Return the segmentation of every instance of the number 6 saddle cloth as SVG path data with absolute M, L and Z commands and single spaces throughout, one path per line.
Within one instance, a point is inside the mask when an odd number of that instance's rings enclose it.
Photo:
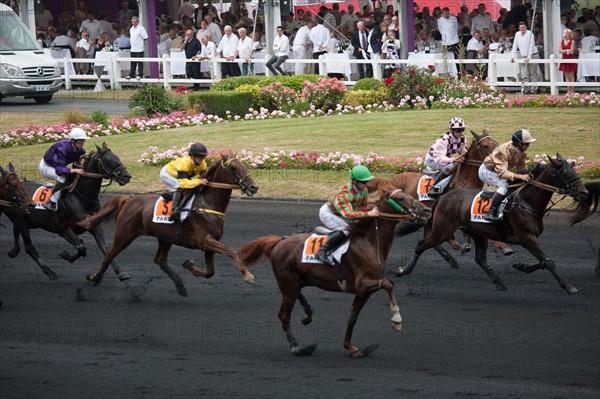
M 309 263 L 324 264 L 317 257 L 316 255 L 321 246 L 325 244 L 329 236 L 324 235 L 313 234 L 306 239 L 302 253 L 302 263 Z M 341 262 L 341 257 L 346 253 L 348 249 L 350 244 L 350 240 L 346 240 L 344 243 L 333 252 L 333 256 L 339 264 Z

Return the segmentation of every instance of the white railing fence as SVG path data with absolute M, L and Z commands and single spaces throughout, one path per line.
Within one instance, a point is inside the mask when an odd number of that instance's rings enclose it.
M 562 62 L 577 63 L 580 69 L 583 64 L 597 65 L 600 61 L 596 58 L 592 59 L 577 59 L 563 60 L 552 55 L 548 58 L 529 60 L 528 63 L 537 64 L 544 67 L 546 77 L 543 81 L 535 82 L 530 82 L 523 80 L 518 72 L 518 64 L 524 64 L 524 60 L 518 59 L 512 64 L 508 54 L 498 55 L 494 54 L 488 59 L 463 59 L 459 60 L 451 59 L 436 62 L 439 67 L 440 62 L 448 66 L 456 65 L 457 70 L 461 70 L 458 65 L 475 64 L 477 69 L 487 68 L 487 79 L 485 84 L 495 90 L 504 87 L 549 87 L 551 95 L 558 95 L 561 88 L 565 89 L 570 86 L 592 90 L 600 90 L 600 76 L 595 76 L 595 81 L 563 82 L 561 73 L 558 68 Z M 163 74 L 158 78 L 127 79 L 122 73 L 121 63 L 132 61 L 130 57 L 121 57 L 117 54 L 109 60 L 66 58 L 59 60 L 63 69 L 63 78 L 67 89 L 71 89 L 74 83 L 78 81 L 97 82 L 96 74 L 86 75 L 75 74 L 68 72 L 74 70 L 72 66 L 77 63 L 89 63 L 98 65 L 105 64 L 105 72 L 100 79 L 104 82 L 109 82 L 111 89 L 120 89 L 124 86 L 140 83 L 148 83 L 161 84 L 167 89 L 171 89 L 173 85 L 200 83 L 204 85 L 210 85 L 222 79 L 220 63 L 239 63 L 239 61 L 227 61 L 222 58 L 215 58 L 211 60 L 211 79 L 189 79 L 185 77 L 171 77 L 172 62 L 182 63 L 182 58 L 175 59 L 166 54 L 161 58 L 134 58 L 135 62 L 143 62 L 145 71 L 149 71 L 150 63 L 158 64 Z M 287 59 L 286 63 L 318 64 L 321 75 L 326 75 L 328 71 L 327 66 L 338 64 L 347 68 L 355 64 L 371 63 L 374 79 L 383 80 L 383 69 L 386 64 L 393 64 L 406 66 L 415 64 L 410 60 L 387 60 L 376 57 L 370 60 L 362 60 L 345 58 L 327 59 L 322 54 L 318 59 Z M 256 58 L 251 61 L 256 64 L 265 64 L 267 59 Z M 356 81 L 345 80 L 346 85 L 352 86 Z M 271 76 L 270 71 L 266 68 L 266 75 Z M 508 67 L 509 73 L 505 73 Z

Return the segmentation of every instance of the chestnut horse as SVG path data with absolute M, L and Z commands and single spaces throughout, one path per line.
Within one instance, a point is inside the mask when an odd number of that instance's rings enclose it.
M 180 225 L 153 223 L 154 208 L 159 195 L 115 196 L 95 215 L 89 217 L 80 223 L 86 228 L 94 228 L 112 219 L 116 219 L 115 235 L 111 246 L 105 256 L 99 270 L 95 273 L 88 274 L 87 280 L 99 285 L 109 263 L 138 237 L 143 235 L 156 237 L 159 245 L 154 261 L 173 281 L 180 295 L 187 296 L 187 291 L 180 277 L 169 266 L 167 261 L 170 249 L 174 245 L 203 250 L 206 264 L 206 271 L 202 271 L 190 260 L 184 262 L 184 267 L 195 276 L 209 278 L 214 275 L 214 263 L 215 253 L 222 253 L 232 258 L 243 275 L 244 282 L 254 283 L 254 277 L 247 269 L 238 266 L 236 252 L 219 241 L 224 231 L 224 216 L 230 200 L 233 188 L 241 188 L 242 192 L 250 196 L 258 191 L 257 185 L 242 162 L 235 157 L 235 153 L 221 154 L 221 159 L 213 161 L 204 176 L 209 183 L 188 191 L 196 194 L 191 209 L 181 209 L 191 213 Z
M 312 321 L 312 309 L 300 290 L 307 286 L 315 286 L 328 291 L 341 292 L 350 292 L 355 294 L 343 344 L 353 357 L 365 356 L 370 349 L 361 350 L 351 342 L 353 329 L 361 310 L 373 293 L 383 288 L 387 291 L 392 315 L 392 327 L 397 330 L 401 330 L 401 315 L 393 292 L 394 282 L 384 278 L 385 262 L 392 246 L 395 225 L 401 220 L 428 220 L 431 210 L 399 189 L 383 194 L 377 204 L 381 215 L 377 218 L 370 218 L 351 224 L 350 245 L 348 250 L 341 259 L 341 271 L 327 265 L 301 262 L 304 243 L 311 234 L 303 233 L 287 237 L 281 237 L 273 235 L 259 238 L 247 243 L 240 251 L 240 262 L 244 267 L 255 264 L 265 257 L 270 258 L 274 275 L 283 298 L 279 313 L 279 318 L 293 354 L 311 354 L 317 345 L 300 348 L 292 332 L 290 324 L 291 316 L 296 300 L 300 301 L 305 313 L 301 322 L 306 325 Z M 343 277 L 343 284 L 340 280 L 340 272 Z
M 77 222 L 86 216 L 100 210 L 99 195 L 103 179 L 115 180 L 121 185 L 127 184 L 131 177 L 126 168 L 119 159 L 104 143 L 102 147 L 96 146 L 97 150 L 86 155 L 82 158 L 84 175 L 70 175 L 71 183 L 70 189 L 65 189 L 59 202 L 57 211 L 53 212 L 42 209 L 34 209 L 28 216 L 13 208 L 3 210 L 13 223 L 14 245 L 8 254 L 12 259 L 20 253 L 19 236 L 23 237 L 26 253 L 33 259 L 47 276 L 52 280 L 58 277 L 40 257 L 31 239 L 30 229 L 40 228 L 60 235 L 78 250 L 75 254 L 71 255 L 66 251 L 60 254 L 62 258 L 72 263 L 80 257 L 86 257 L 87 249 L 78 236 L 87 230 L 92 235 L 101 251 L 105 253 L 107 246 L 102 228 L 86 230 L 78 226 Z M 30 199 L 39 187 L 39 183 L 25 182 Z M 113 262 L 112 267 L 122 280 L 129 279 L 128 275 L 120 270 L 117 264 Z
M 480 189 L 484 186 L 478 176 L 478 169 L 484 158 L 488 155 L 498 146 L 498 142 L 489 135 L 485 128 L 481 135 L 471 130 L 474 139 L 469 146 L 462 163 L 458 164 L 457 168 L 445 192 L 447 192 L 455 188 L 476 188 Z M 383 184 L 390 184 L 395 187 L 402 189 L 412 196 L 418 198 L 417 190 L 420 178 L 424 175 L 421 173 L 406 172 L 398 174 L 392 178 L 375 178 L 368 182 L 368 187 L 370 191 L 378 188 Z M 424 225 L 411 222 L 404 222 L 399 225 L 396 234 L 401 237 L 419 230 Z M 440 245 L 434 248 L 448 263 L 453 268 L 459 268 L 458 263 L 452 255 Z M 467 243 L 462 246 L 452 238 L 449 241 L 452 248 L 464 252 L 469 252 L 471 239 L 465 236 Z M 497 242 L 497 246 L 502 249 L 505 254 L 512 254 L 512 249 L 505 244 Z M 433 206 L 434 200 L 433 199 L 422 202 L 428 206 Z
M 0 215 L 2 214 L 4 207 L 10 207 L 15 208 L 24 214 L 30 214 L 35 205 L 30 196 L 23 181 L 18 176 L 12 163 L 9 163 L 9 167 L 8 171 L 4 169 L 0 166 L 1 179 L 0 192 Z
M 471 222 L 471 207 L 478 190 L 468 189 L 456 189 L 441 197 L 433 209 L 433 216 L 425 226 L 424 239 L 418 245 L 411 260 L 407 266 L 398 268 L 396 275 L 402 276 L 410 273 L 423 252 L 449 239 L 458 227 L 473 238 L 476 248 L 475 262 L 481 267 L 500 290 L 506 290 L 506 287 L 494 270 L 488 265 L 486 254 L 488 239 L 496 239 L 523 246 L 540 261 L 536 264 L 526 265 L 520 263 L 512 265 L 518 270 L 530 273 L 539 269 L 548 269 L 569 295 L 578 291 L 563 279 L 557 272 L 555 263 L 547 257 L 540 247 L 538 240 L 543 231 L 543 218 L 553 194 L 558 193 L 566 194 L 574 198 L 582 207 L 588 195 L 588 191 L 570 164 L 558 154 L 555 160 L 550 158 L 550 164 L 546 166 L 537 166 L 531 172 L 535 178 L 528 183 L 520 185 L 520 188 L 510 193 L 503 219 L 495 223 Z

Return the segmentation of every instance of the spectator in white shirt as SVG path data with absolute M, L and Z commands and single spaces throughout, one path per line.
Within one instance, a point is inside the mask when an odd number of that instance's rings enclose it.
M 519 64 L 520 72 L 520 76 L 522 80 L 526 80 L 532 83 L 541 81 L 541 76 L 538 64 L 528 62 L 532 59 L 539 59 L 538 51 L 533 33 L 527 29 L 527 26 L 525 22 L 519 22 L 519 31 L 515 34 L 512 52 L 511 62 L 514 62 L 518 51 L 524 62 Z M 538 90 L 536 84 L 531 84 L 527 90 L 536 94 Z
M 252 39 L 248 37 L 246 29 L 242 27 L 238 29 L 238 33 L 239 37 L 237 48 L 237 57 L 242 60 L 242 76 L 246 76 L 253 73 L 252 55 L 254 51 L 253 47 L 253 43 Z
M 221 70 L 223 78 L 242 75 L 237 62 L 231 62 L 235 60 L 237 51 L 238 39 L 236 35 L 232 33 L 232 28 L 229 24 L 224 27 L 224 33 L 225 33 L 221 39 L 217 48 L 217 53 L 230 62 L 221 62 Z
M 287 36 L 283 34 L 283 26 L 278 26 L 276 29 L 277 36 L 273 39 L 273 50 L 275 54 L 267 61 L 266 66 L 275 76 L 279 73 L 281 75 L 285 75 L 285 73 L 281 66 L 289 57 L 289 40 Z
M 144 76 L 143 71 L 144 67 L 142 62 L 132 61 L 136 58 L 144 58 L 144 42 L 148 39 L 148 35 L 144 27 L 139 24 L 139 18 L 135 15 L 132 19 L 132 25 L 130 29 L 130 35 L 131 51 L 130 55 L 132 60 L 131 63 L 129 78 L 135 77 L 139 79 Z M 137 76 L 136 73 L 136 68 L 137 70 Z
M 458 31 L 458 21 L 456 17 L 450 14 L 448 6 L 442 9 L 442 16 L 438 19 L 437 23 L 439 32 L 442 38 L 442 45 L 447 47 L 450 52 L 454 53 L 457 59 L 458 44 L 459 40 Z
M 329 39 L 329 30 L 323 26 L 323 17 L 322 13 L 319 13 L 316 18 L 317 18 L 317 24 L 311 29 L 310 34 L 310 38 L 313 45 L 313 59 L 318 59 L 321 55 L 326 53 L 327 51 Z M 319 74 L 319 68 L 318 64 L 315 64 L 315 74 Z
M 296 34 L 292 46 L 294 59 L 303 59 L 310 58 L 309 51 L 311 47 L 312 43 L 310 39 L 310 32 L 314 25 L 314 22 L 311 20 L 306 21 L 306 25 L 301 27 Z M 299 63 L 295 63 L 295 74 L 298 75 L 308 73 L 307 66 L 312 64 Z
M 101 33 L 102 33 L 101 29 L 100 22 L 94 18 L 94 11 L 88 9 L 87 14 L 87 19 L 82 22 L 80 27 L 79 32 L 87 31 L 90 35 L 90 41 L 93 41 L 99 38 Z
M 76 43 L 75 50 L 76 58 L 93 58 L 94 47 L 91 44 L 89 40 L 90 36 L 89 32 L 82 32 L 82 38 Z M 86 62 L 75 63 L 75 69 L 77 74 L 89 74 L 91 71 L 91 64 Z
M 211 32 L 211 36 L 209 37 L 210 41 L 211 41 L 216 44 L 219 44 L 221 40 L 223 35 L 222 35 L 220 26 L 214 22 L 213 21 L 213 17 L 209 15 L 205 15 L 205 20 L 207 23 L 207 29 Z
M 471 32 L 473 35 L 476 30 L 483 31 L 483 29 L 488 28 L 490 32 L 490 34 L 495 32 L 495 25 L 493 20 L 490 15 L 486 11 L 486 7 L 484 3 L 480 3 L 478 7 L 478 11 L 479 11 L 478 15 L 473 18 L 471 24 Z

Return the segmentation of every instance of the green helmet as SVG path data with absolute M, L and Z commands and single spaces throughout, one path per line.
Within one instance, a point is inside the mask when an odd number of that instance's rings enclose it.
M 374 178 L 375 177 L 371 175 L 369 170 L 366 166 L 362 165 L 358 165 L 354 167 L 353 168 L 350 173 L 350 178 L 357 181 L 361 182 L 365 182 L 370 180 Z

